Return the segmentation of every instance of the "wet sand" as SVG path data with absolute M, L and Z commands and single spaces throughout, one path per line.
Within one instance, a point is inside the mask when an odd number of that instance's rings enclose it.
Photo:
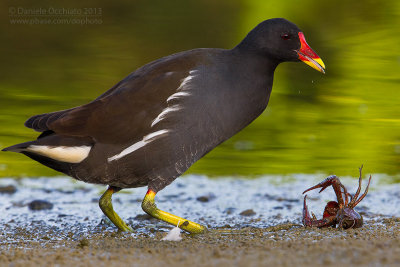
M 99 233 L 89 233 L 64 240 L 52 241 L 51 236 L 39 242 L 27 242 L 16 244 L 1 243 L 0 266 L 156 266 L 307 266 L 321 265 L 326 266 L 350 265 L 365 266 L 400 266 L 400 217 L 390 219 L 378 219 L 372 224 L 367 224 L 362 229 L 344 231 L 336 229 L 307 229 L 302 227 L 290 225 L 282 225 L 267 228 L 215 229 L 203 235 L 191 236 L 184 234 L 182 241 L 160 241 L 166 233 L 155 233 L 154 235 L 142 234 L 135 236 L 128 234 L 119 234 L 114 231 L 106 231 Z
M 322 177 L 318 176 L 273 177 L 251 180 L 229 179 L 211 179 L 194 176 L 178 180 L 157 197 L 159 207 L 209 226 L 210 231 L 204 234 L 195 236 L 182 233 L 182 241 L 160 241 L 172 227 L 150 218 L 141 211 L 140 202 L 146 188 L 136 189 L 115 195 L 113 201 L 116 211 L 134 228 L 135 233 L 117 233 L 114 226 L 109 224 L 99 210 L 97 201 L 105 187 L 83 184 L 67 178 L 56 179 L 50 178 L 13 180 L 7 179 L 0 180 L 0 186 L 5 186 L 7 191 L 0 194 L 0 266 L 233 266 L 341 266 L 400 266 L 400 248 L 399 185 L 384 182 L 375 175 L 368 195 L 355 209 L 364 216 L 365 225 L 361 228 L 347 230 L 331 229 L 312 229 L 301 227 L 302 189 L 319 182 Z M 320 218 L 325 202 L 334 199 L 333 192 L 325 190 L 323 194 L 313 193 L 309 194 L 309 207 Z M 357 180 L 348 178 L 341 181 L 353 192 L 357 185 Z M 40 204 L 37 199 L 49 202 Z M 221 193 L 218 188 L 226 188 Z

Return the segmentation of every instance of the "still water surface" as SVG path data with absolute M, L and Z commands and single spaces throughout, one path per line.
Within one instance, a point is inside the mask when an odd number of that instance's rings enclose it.
M 400 170 L 400 89 L 400 55 L 399 51 L 400 1 L 394 1 L 287 1 L 275 2 L 250 0 L 246 1 L 134 1 L 117 4 L 104 1 L 90 1 L 93 6 L 102 8 L 101 25 L 11 25 L 7 18 L 1 22 L 3 40 L 0 45 L 2 51 L 2 62 L 0 69 L 0 148 L 36 138 L 37 133 L 23 127 L 24 120 L 35 114 L 70 108 L 91 101 L 135 69 L 153 60 L 179 51 L 200 47 L 213 47 L 232 48 L 257 24 L 267 18 L 284 17 L 296 23 L 304 32 L 308 42 L 324 61 L 327 68 L 325 76 L 302 63 L 285 63 L 277 68 L 270 103 L 265 112 L 248 127 L 210 153 L 191 168 L 190 172 L 211 175 L 246 175 L 301 173 L 324 173 L 357 176 L 358 168 L 363 163 L 367 173 L 390 173 L 398 183 Z M 21 176 L 52 175 L 57 173 L 21 155 L 0 152 L 0 176 Z M 17 4 L 9 1 L 0 5 L 5 10 Z M 83 7 L 81 2 L 68 2 L 68 7 Z M 38 1 L 35 5 L 47 8 L 50 4 Z M 31 2 L 19 1 L 17 5 L 26 6 Z

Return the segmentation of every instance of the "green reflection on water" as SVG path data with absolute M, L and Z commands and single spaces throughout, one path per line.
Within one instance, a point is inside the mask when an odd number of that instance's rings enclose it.
M 36 138 L 37 133 L 23 127 L 23 122 L 32 115 L 68 108 L 89 102 L 138 67 L 150 61 L 172 53 L 197 47 L 217 47 L 230 48 L 237 44 L 249 30 L 262 20 L 273 17 L 286 17 L 301 27 L 309 43 L 323 59 L 327 67 L 327 74 L 323 75 L 301 63 L 284 63 L 277 69 L 270 103 L 266 111 L 246 129 L 214 150 L 192 167 L 190 172 L 214 175 L 247 175 L 321 172 L 357 176 L 357 167 L 364 163 L 366 173 L 400 174 L 400 111 L 398 104 L 400 97 L 400 56 L 399 51 L 400 1 L 273 1 L 205 1 L 128 1 L 117 4 L 107 1 L 76 2 L 58 6 L 79 7 L 90 6 L 103 8 L 102 25 L 11 25 L 7 17 L 1 21 L 1 29 L 4 35 L 0 46 L 3 50 L 0 78 L 0 148 Z M 0 176 L 51 175 L 55 172 L 21 155 L 10 153 L 0 153 Z M 31 1 L 9 1 L 0 3 L 3 11 L 12 6 L 32 6 Z M 48 2 L 35 2 L 36 7 L 49 7 Z

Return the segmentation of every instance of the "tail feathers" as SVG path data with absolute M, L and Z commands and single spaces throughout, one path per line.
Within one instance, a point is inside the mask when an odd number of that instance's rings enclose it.
M 30 145 L 34 145 L 37 141 L 29 141 L 31 142 L 27 142 L 18 144 L 2 149 L 1 151 L 8 151 L 21 153 L 40 163 L 57 171 L 64 173 L 71 176 L 70 171 L 71 171 L 70 164 L 58 161 L 48 157 L 35 153 L 30 152 L 28 148 Z
M 5 148 L 1 151 L 9 151 L 22 153 L 31 157 L 32 158 L 36 155 L 49 158 L 56 161 L 68 163 L 79 163 L 88 157 L 90 151 L 93 145 L 93 141 L 87 138 L 78 138 L 65 136 L 53 135 L 47 135 L 36 140 L 19 144 Z
M 20 153 L 26 150 L 26 148 L 33 144 L 36 141 L 28 141 L 30 142 L 26 142 L 18 144 L 8 147 L 5 148 L 0 151 L 7 151 L 16 152 Z

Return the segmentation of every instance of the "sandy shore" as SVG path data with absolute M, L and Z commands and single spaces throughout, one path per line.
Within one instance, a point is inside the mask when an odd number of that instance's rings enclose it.
M 133 235 L 129 234 L 119 234 L 113 231 L 107 231 L 96 233 L 92 233 L 59 241 L 52 241 L 50 236 L 38 242 L 1 243 L 0 266 L 153 266 L 307 266 L 321 265 L 326 266 L 350 265 L 365 266 L 400 266 L 400 217 L 390 219 L 377 219 L 360 229 L 346 231 L 335 229 L 307 229 L 299 226 L 287 224 L 263 229 L 257 228 L 245 228 L 237 230 L 225 229 L 214 229 L 206 234 L 194 236 L 183 234 L 183 241 L 160 241 L 165 233 L 158 232 L 150 235 L 146 234 Z M 30 235 L 21 231 L 20 235 Z
M 306 229 L 300 225 L 303 200 L 302 189 L 319 182 L 320 176 L 299 175 L 292 177 L 268 177 L 257 179 L 209 179 L 205 177 L 191 176 L 179 180 L 161 192 L 157 198 L 159 207 L 208 226 L 211 230 L 206 234 L 194 236 L 182 233 L 183 241 L 160 241 L 171 227 L 160 221 L 149 218 L 139 207 L 146 188 L 124 190 L 113 197 L 114 208 L 134 229 L 135 233 L 118 234 L 114 226 L 108 223 L 98 207 L 98 199 L 105 187 L 84 184 L 67 178 L 1 179 L 0 184 L 4 189 L 0 196 L 0 266 L 176 266 L 364 266 L 400 266 L 400 249 L 399 184 L 384 183 L 385 179 L 375 175 L 368 195 L 356 209 L 364 218 L 364 227 L 355 230 L 321 229 Z M 326 190 L 321 194 L 313 191 L 309 196 L 309 208 L 320 217 L 327 201 L 335 199 L 333 190 Z M 357 179 L 344 178 L 342 182 L 353 192 L 357 186 Z

